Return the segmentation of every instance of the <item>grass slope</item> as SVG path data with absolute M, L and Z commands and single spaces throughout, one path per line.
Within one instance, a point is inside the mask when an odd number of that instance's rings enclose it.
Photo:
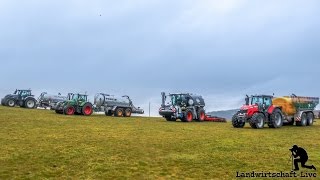
M 242 129 L 233 129 L 230 123 L 216 123 L 210 122 L 196 123 L 167 122 L 161 118 L 145 118 L 137 117 L 125 118 L 107 117 L 103 115 L 93 115 L 89 117 L 59 115 L 47 110 L 31 110 L 20 108 L 9 108 L 0 106 L 0 179 L 22 178 L 27 179 L 42 179 L 46 178 L 55 179 L 126 179 L 130 178 L 141 179 L 185 178 L 206 179 L 234 179 L 237 171 L 290 171 L 291 167 L 288 150 L 294 143 L 306 148 L 309 154 L 309 164 L 320 165 L 320 154 L 319 150 L 320 140 L 320 123 L 310 127 L 303 127 L 287 126 L 280 129 L 271 129 L 267 128 L 260 130 L 251 129 L 248 125 Z

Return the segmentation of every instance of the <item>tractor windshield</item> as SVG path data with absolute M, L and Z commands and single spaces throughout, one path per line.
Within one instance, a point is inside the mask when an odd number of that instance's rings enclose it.
M 73 94 L 72 96 L 72 100 L 77 100 L 78 98 L 78 94 Z
M 263 97 L 259 96 L 253 96 L 251 99 L 251 105 L 255 105 L 256 104 L 261 105 L 263 102 Z
M 186 99 L 186 95 L 182 94 L 173 94 L 172 96 L 171 94 L 171 99 L 172 105 L 177 106 L 179 106 L 185 103 Z
M 85 95 L 79 95 L 78 98 L 80 101 L 87 101 L 87 96 Z

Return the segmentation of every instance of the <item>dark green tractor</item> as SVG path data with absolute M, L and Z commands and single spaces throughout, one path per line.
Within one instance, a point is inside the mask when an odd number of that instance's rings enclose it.
M 1 105 L 6 106 L 13 107 L 17 105 L 24 108 L 30 108 L 28 109 L 36 108 L 37 102 L 37 101 L 34 97 L 34 95 L 32 95 L 31 90 L 18 90 L 17 88 L 13 94 L 9 94 L 7 95 L 2 99 L 1 100 Z
M 68 100 L 58 103 L 55 109 L 55 112 L 59 114 L 71 115 L 78 114 L 76 115 L 81 115 L 90 116 L 93 112 L 93 105 L 89 102 L 88 101 L 87 95 L 83 94 L 77 94 L 69 93 L 68 96 Z

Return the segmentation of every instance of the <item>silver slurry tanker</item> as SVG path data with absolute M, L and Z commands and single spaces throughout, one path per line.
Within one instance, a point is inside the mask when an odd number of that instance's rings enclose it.
M 57 95 L 49 94 L 46 92 L 42 92 L 38 98 L 38 107 L 44 108 L 48 109 L 46 108 L 54 109 L 54 107 L 55 107 L 57 103 L 62 102 L 68 99 L 67 98 L 66 96 L 62 96 L 60 93 Z
M 99 93 L 95 95 L 94 99 L 95 111 L 101 112 L 104 111 L 107 116 L 111 116 L 113 115 L 119 117 L 123 116 L 126 117 L 130 117 L 132 113 L 137 114 L 144 114 L 144 110 L 139 107 L 137 108 L 133 105 L 132 101 L 129 96 L 125 95 L 121 97 L 117 97 L 107 94 L 103 93 Z

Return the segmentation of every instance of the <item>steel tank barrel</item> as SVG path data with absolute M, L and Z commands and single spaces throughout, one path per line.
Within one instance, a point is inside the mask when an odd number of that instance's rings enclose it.
M 94 98 L 94 103 L 97 107 L 106 106 L 106 105 L 111 106 L 129 106 L 129 101 L 127 99 L 120 97 L 113 97 L 106 94 L 100 93 L 98 94 L 96 94 Z
M 41 98 L 42 101 L 55 102 L 63 101 L 67 99 L 67 98 L 66 96 L 56 95 L 48 94 L 44 94 Z
M 97 94 L 96 94 L 94 98 L 94 103 L 97 107 L 101 107 L 105 102 L 105 99 L 106 95 L 101 93 Z
M 299 110 L 314 110 L 315 108 L 319 103 L 319 98 L 315 97 L 311 97 L 295 96 L 286 96 L 282 97 L 275 98 L 271 101 L 273 101 L 273 105 L 282 107 L 282 111 L 288 115 L 293 115 Z

